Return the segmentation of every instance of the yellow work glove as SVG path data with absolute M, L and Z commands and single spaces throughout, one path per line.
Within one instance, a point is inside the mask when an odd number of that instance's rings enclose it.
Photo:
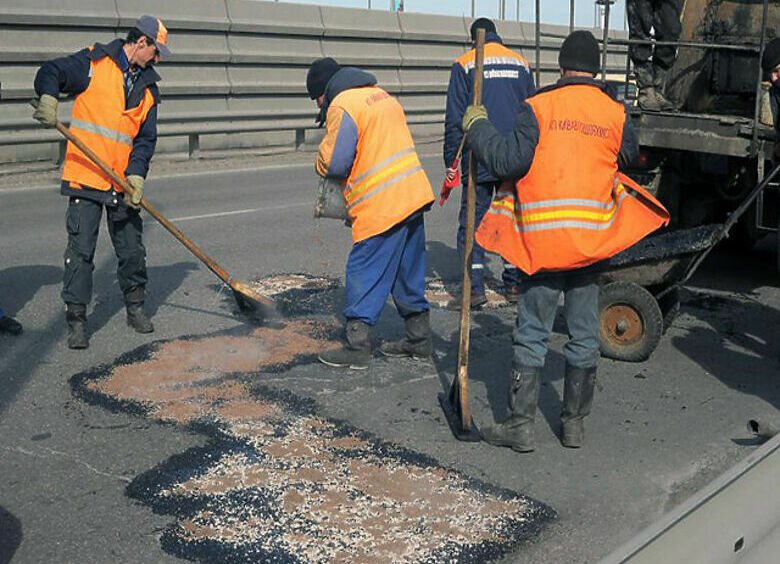
M 462 128 L 464 133 L 467 133 L 471 126 L 478 120 L 488 118 L 487 109 L 482 105 L 470 105 L 465 111 L 462 122 Z
M 129 193 L 124 195 L 124 203 L 129 207 L 136 209 L 138 209 L 143 198 L 143 189 L 145 181 L 143 177 L 136 175 L 127 175 L 126 180 L 133 191 L 132 197 Z
M 40 122 L 45 127 L 50 128 L 55 127 L 57 119 L 57 114 L 58 100 L 53 96 L 44 93 L 40 98 L 33 114 L 33 118 Z

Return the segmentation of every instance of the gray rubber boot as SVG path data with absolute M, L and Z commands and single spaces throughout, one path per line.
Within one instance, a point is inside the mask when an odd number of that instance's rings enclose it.
M 127 316 L 127 325 L 131 327 L 138 333 L 144 334 L 153 332 L 154 328 L 152 323 L 143 311 L 143 307 L 145 295 L 145 289 L 142 285 L 124 294 Z
M 523 367 L 513 371 L 513 378 L 508 391 L 509 416 L 505 421 L 481 428 L 481 437 L 488 443 L 497 446 L 507 446 L 518 452 L 530 452 L 534 450 L 534 420 L 539 397 L 542 367 Z
M 655 77 L 653 67 L 649 62 L 641 65 L 635 66 L 635 74 L 638 93 L 637 102 L 642 109 L 649 111 L 661 111 L 655 86 Z
M 655 90 L 655 94 L 659 111 L 670 111 L 676 109 L 676 104 L 665 97 L 663 93 L 664 91 L 668 70 L 655 66 L 654 69 L 653 85 Z
M 578 448 L 582 445 L 584 438 L 584 417 L 590 413 L 593 400 L 596 374 L 596 367 L 584 369 L 574 367 L 567 364 L 564 382 L 564 396 L 561 414 L 562 428 L 561 441 L 564 447 Z
M 82 304 L 66 303 L 66 320 L 68 328 L 68 332 L 67 343 L 69 348 L 74 349 L 85 349 L 89 347 L 89 342 L 86 324 L 86 305 Z
M 346 367 L 351 369 L 362 370 L 368 368 L 372 356 L 371 347 L 371 326 L 361 320 L 355 319 L 348 319 L 346 323 L 346 343 L 344 347 L 338 350 L 324 352 L 318 355 L 318 360 L 327 365 L 335 367 Z
M 400 340 L 385 342 L 381 344 L 379 349 L 382 354 L 389 357 L 408 357 L 424 359 L 429 358 L 432 354 L 432 348 L 430 324 L 429 319 L 429 311 L 409 315 L 405 320 L 405 338 Z

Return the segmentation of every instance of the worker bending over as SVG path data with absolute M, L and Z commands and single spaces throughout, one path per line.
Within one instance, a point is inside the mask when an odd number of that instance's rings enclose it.
M 522 452 L 534 450 L 534 422 L 547 346 L 561 292 L 564 296 L 569 339 L 564 348 L 566 363 L 561 417 L 563 446 L 580 447 L 584 434 L 583 419 L 591 410 L 599 354 L 598 333 L 599 277 L 587 266 L 607 258 L 628 247 L 669 221 L 663 206 L 617 170 L 638 156 L 637 140 L 623 105 L 615 100 L 608 86 L 593 79 L 599 68 L 599 46 L 589 31 L 575 31 L 566 38 L 559 53 L 560 81 L 540 90 L 522 106 L 515 129 L 504 137 L 488 119 L 483 106 L 469 106 L 462 124 L 472 151 L 495 177 L 506 179 L 477 231 L 477 240 L 486 250 L 498 253 L 528 276 L 521 281 L 516 328 L 513 333 L 513 363 L 508 392 L 509 418 L 501 423 L 481 429 L 485 441 Z
M 429 357 L 432 351 L 429 320 L 429 305 L 425 297 L 426 250 L 423 214 L 434 200 L 432 188 L 419 160 L 402 107 L 395 98 L 377 86 L 375 76 L 356 68 L 342 67 L 332 57 L 313 61 L 307 76 L 307 90 L 320 109 L 319 124 L 325 123 L 326 133 L 319 147 L 315 169 L 320 176 L 338 179 L 343 183 L 345 200 L 354 243 L 346 265 L 346 343 L 343 349 L 321 353 L 318 358 L 327 365 L 357 369 L 366 369 L 372 356 L 371 333 L 390 293 L 399 312 L 405 321 L 406 335 L 402 340 L 383 344 L 379 351 L 388 356 Z

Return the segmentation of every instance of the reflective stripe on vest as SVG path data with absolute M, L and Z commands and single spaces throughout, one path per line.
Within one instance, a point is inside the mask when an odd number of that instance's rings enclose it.
M 132 146 L 133 140 L 131 136 L 109 128 L 91 123 L 78 119 L 71 119 L 71 127 L 93 133 L 128 146 Z
M 570 199 L 548 200 L 516 205 L 513 194 L 506 196 L 497 196 L 493 204 L 493 213 L 512 217 L 515 222 L 515 227 L 518 232 L 526 232 L 568 228 L 577 228 L 593 230 L 604 230 L 609 228 L 613 223 L 622 202 L 626 195 L 624 186 L 615 178 L 614 200 L 608 203 L 603 203 L 595 200 L 577 199 Z M 532 210 L 545 209 L 547 208 L 560 208 L 553 211 L 526 213 Z
M 410 148 L 399 152 L 362 175 L 346 188 L 345 195 L 347 202 L 347 208 L 350 209 L 383 190 L 395 184 L 401 180 L 422 169 L 421 164 L 414 148 Z

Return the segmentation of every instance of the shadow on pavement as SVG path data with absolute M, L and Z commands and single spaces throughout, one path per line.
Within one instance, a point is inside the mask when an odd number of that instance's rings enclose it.
M 0 564 L 9 564 L 20 545 L 23 537 L 21 523 L 16 517 L 0 506 Z
M 30 359 L 43 359 L 55 345 L 64 347 L 65 323 L 63 310 L 59 310 L 55 315 L 47 315 L 49 320 L 46 326 L 39 332 L 26 331 L 22 336 L 4 340 L 10 342 L 3 350 L 0 366 L 0 415 L 4 412 L 28 380 L 38 364 Z M 88 325 L 90 334 L 94 334 L 104 327 L 109 320 L 125 307 L 113 271 L 113 261 L 107 261 L 107 265 L 101 267 L 94 277 L 95 290 L 94 309 L 88 316 Z M 193 262 L 181 262 L 166 266 L 149 267 L 150 292 L 145 309 L 152 318 L 159 308 L 179 287 L 190 272 L 199 266 Z M 9 303 L 18 303 L 27 294 L 17 285 L 13 286 L 14 290 L 9 296 Z M 47 275 L 51 277 L 51 272 L 56 272 L 58 280 L 62 269 L 51 267 L 43 267 Z M 35 292 L 31 292 L 27 300 L 33 299 Z M 112 297 L 100 299 L 108 294 Z
M 49 265 L 31 265 L 11 267 L 0 270 L 0 303 L 8 316 L 14 317 L 34 296 L 41 287 L 62 283 L 62 268 Z

